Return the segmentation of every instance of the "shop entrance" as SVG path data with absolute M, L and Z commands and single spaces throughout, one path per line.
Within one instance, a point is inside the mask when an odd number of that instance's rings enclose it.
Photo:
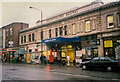
M 115 53 L 114 55 L 115 52 L 113 48 L 105 48 L 105 57 L 115 57 Z
M 92 58 L 97 57 L 98 57 L 98 48 L 93 48 L 92 51 Z
M 71 48 L 71 50 L 67 50 L 67 53 L 66 54 L 70 56 L 70 62 L 73 63 L 74 61 L 74 52 Z

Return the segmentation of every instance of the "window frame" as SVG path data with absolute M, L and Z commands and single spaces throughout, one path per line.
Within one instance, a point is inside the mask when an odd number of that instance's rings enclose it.
M 76 24 L 74 24 L 76 23 L 72 24 L 72 34 L 75 34 L 76 32 Z
M 62 36 L 63 36 L 63 29 L 62 31 L 63 27 L 59 27 L 59 35 Z
M 26 43 L 26 35 L 24 35 L 24 43 Z
M 49 38 L 51 38 L 51 29 L 49 29 Z
M 9 29 L 6 30 L 6 34 L 8 37 L 9 33 Z
M 31 42 L 31 34 L 29 34 L 29 42 Z
M 118 14 L 118 26 L 120 26 L 120 11 Z
M 114 17 L 112 13 L 111 15 L 107 15 L 107 28 L 113 28 L 114 26 Z M 113 18 L 113 25 L 111 26 L 109 26 L 108 16 L 109 17 L 112 16 Z
M 23 36 L 21 36 L 21 43 L 23 43 Z
M 55 36 L 58 37 L 58 28 L 55 28 Z
M 10 28 L 10 35 L 13 35 L 13 28 Z
M 67 26 L 68 25 L 64 26 L 64 34 L 66 37 L 67 33 Z
M 91 31 L 91 21 L 90 20 L 86 20 L 85 23 L 85 31 L 87 32 Z M 89 30 L 87 30 L 88 26 L 87 28 L 87 22 L 89 22 Z
M 43 31 L 41 31 L 41 40 L 43 40 Z
M 35 37 L 34 39 L 35 36 L 33 32 L 32 35 L 32 41 L 35 41 Z

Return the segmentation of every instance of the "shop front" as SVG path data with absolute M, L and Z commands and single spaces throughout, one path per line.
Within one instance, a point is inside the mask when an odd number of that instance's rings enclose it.
M 22 48 L 18 48 L 20 49 L 14 53 L 14 59 L 15 59 L 17 63 L 25 63 L 25 50 L 22 46 Z
M 19 50 L 19 47 L 14 47 L 12 48 L 3 49 L 2 52 L 2 60 L 5 61 L 10 62 L 14 62 L 15 57 L 14 53 Z
M 80 58 L 81 56 L 84 60 L 87 59 L 85 60 L 89 59 L 87 60 L 94 58 L 94 57 L 98 57 L 98 47 L 100 44 L 100 39 L 97 38 L 97 36 L 99 35 L 96 34 L 92 35 L 84 36 L 80 37 L 81 41 L 80 42 L 81 46 L 80 44 L 80 49 L 79 50 L 81 55 Z
M 70 38 L 58 37 L 57 38 L 47 39 L 42 41 L 44 44 L 45 42 L 48 48 L 48 51 L 50 51 L 50 56 L 48 53 L 49 57 L 48 59 L 50 60 L 52 59 L 49 59 L 53 57 L 54 61 L 55 64 L 56 62 L 60 64 L 68 64 L 66 63 L 67 61 L 67 56 L 71 57 L 69 58 L 70 64 L 72 67 L 74 65 L 75 61 L 75 47 L 73 42 L 75 41 L 79 41 L 79 37 Z
M 113 32 L 109 33 L 105 33 L 103 34 L 104 44 L 104 56 L 107 57 L 112 57 L 118 59 L 120 59 L 119 47 L 120 45 L 120 32 Z

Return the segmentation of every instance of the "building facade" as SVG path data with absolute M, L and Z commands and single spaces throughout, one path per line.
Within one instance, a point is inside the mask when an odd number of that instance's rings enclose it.
M 112 2 L 107 4 L 103 4 L 103 2 L 99 2 L 95 1 L 84 6 L 75 8 L 67 11 L 63 13 L 60 13 L 56 15 L 50 17 L 41 21 L 37 21 L 36 24 L 38 24 L 34 27 L 30 28 L 20 31 L 19 44 L 21 46 L 26 46 L 29 53 L 30 52 L 42 52 L 42 54 L 46 56 L 49 61 L 51 56 L 51 55 L 59 61 L 63 60 L 64 58 L 65 60 L 68 55 L 70 56 L 70 62 L 73 63 L 75 62 L 75 58 L 80 57 L 84 58 L 85 59 L 90 59 L 94 57 L 103 56 L 116 57 L 115 52 L 115 48 L 119 46 L 120 44 L 120 37 L 119 39 L 120 33 L 120 9 L 119 4 L 120 6 L 120 1 L 116 2 Z M 41 24 L 42 21 L 42 26 Z
M 19 48 L 19 34 L 20 30 L 23 30 L 29 27 L 29 25 L 25 23 L 19 22 L 14 22 L 12 23 L 2 27 L 2 54 L 5 56 L 3 57 L 8 59 L 9 62 L 10 58 L 10 53 L 11 55 L 12 59 L 14 56 L 14 52 L 16 52 Z

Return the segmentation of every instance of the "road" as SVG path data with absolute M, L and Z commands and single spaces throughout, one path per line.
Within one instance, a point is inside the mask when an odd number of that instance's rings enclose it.
M 102 71 L 98 71 L 82 70 L 81 68 L 71 67 L 64 67 L 60 65 L 41 65 L 37 64 L 39 65 L 23 64 L 15 64 L 6 63 L 2 64 L 2 80 L 111 80 L 120 81 L 120 73 L 116 72 L 110 72 Z

